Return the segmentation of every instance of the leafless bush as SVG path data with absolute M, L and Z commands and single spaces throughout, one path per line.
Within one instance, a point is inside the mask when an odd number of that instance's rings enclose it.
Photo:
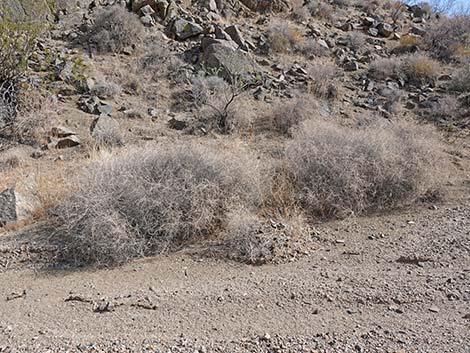
M 117 121 L 110 117 L 99 117 L 93 122 L 92 129 L 92 136 L 96 143 L 96 147 L 100 148 L 103 147 L 119 147 L 124 145 L 124 139 L 121 133 L 119 125 Z
M 404 58 L 403 65 L 403 71 L 406 76 L 408 81 L 413 84 L 418 85 L 429 84 L 434 82 L 437 78 L 439 69 L 439 65 L 437 62 L 423 54 L 412 54 Z
M 272 240 L 269 236 L 265 236 L 262 232 L 263 228 L 263 222 L 259 217 L 251 213 L 240 211 L 231 212 L 228 218 L 229 220 L 225 232 L 224 251 L 229 259 L 254 265 L 264 264 L 270 261 L 274 256 L 274 245 Z
M 294 45 L 293 50 L 309 57 L 312 56 L 319 57 L 323 57 L 327 56 L 331 53 L 330 52 L 329 48 L 323 46 L 319 43 L 317 39 L 309 38 L 308 39 L 301 41 Z
M 329 3 L 323 2 L 319 0 L 314 0 L 309 2 L 307 6 L 311 14 L 316 17 L 322 19 L 327 20 L 331 20 L 335 11 L 334 9 Z
M 470 15 L 456 15 L 458 16 L 446 17 L 442 17 L 439 21 L 432 24 L 425 34 L 423 39 L 424 43 L 436 58 L 446 61 L 456 58 L 460 56 L 468 57 L 470 52 L 470 36 L 467 34 L 470 33 Z
M 77 264 L 108 264 L 121 263 L 133 258 L 160 253 L 217 236 L 226 225 L 228 212 L 234 208 L 243 209 L 248 212 L 257 208 L 260 202 L 260 194 L 258 170 L 255 158 L 245 151 L 241 153 L 204 148 L 199 145 L 187 143 L 179 145 L 160 145 L 152 148 L 130 150 L 120 155 L 106 156 L 96 164 L 88 168 L 79 183 L 79 190 L 55 211 L 62 224 L 58 237 L 63 241 L 62 259 Z
M 438 63 L 425 55 L 421 54 L 410 54 L 399 58 L 397 57 L 383 58 L 375 60 L 369 65 L 369 72 L 374 79 L 383 80 L 389 78 L 407 81 L 412 84 L 419 85 L 433 83 L 437 77 L 439 68 Z
M 192 84 L 191 94 L 193 102 L 200 107 L 199 114 L 199 120 L 209 126 L 217 128 L 222 133 L 228 133 L 232 131 L 240 114 L 236 111 L 236 102 L 245 92 L 249 84 L 239 77 L 232 76 L 229 84 L 218 76 L 201 73 L 192 80 Z
M 56 111 L 56 105 L 49 93 L 25 82 L 17 82 L 15 88 L 9 94 L 14 96 L 9 98 L 14 98 L 14 102 L 9 102 L 6 106 L 10 105 L 14 103 L 14 111 L 8 110 L 8 118 L 2 122 L 1 112 L 2 100 L 0 96 L 0 131 L 7 136 L 15 140 L 27 143 L 36 142 L 42 138 L 46 130 L 50 128 L 51 120 Z
M 309 215 L 329 218 L 378 212 L 408 205 L 422 198 L 435 195 L 438 188 L 437 178 L 439 157 L 437 152 L 439 143 L 431 131 L 422 126 L 416 126 L 410 123 L 396 123 L 386 126 L 369 126 L 361 130 L 355 130 L 324 121 L 310 120 L 295 135 L 293 140 L 288 144 L 285 158 L 286 172 L 295 187 L 296 198 Z
M 119 85 L 109 80 L 103 78 L 99 78 L 95 84 L 90 90 L 90 93 L 104 99 L 109 98 L 113 98 L 121 93 L 122 89 L 123 88 Z
M 317 63 L 309 69 L 309 75 L 311 78 L 310 87 L 310 91 L 316 96 L 320 98 L 333 99 L 337 97 L 338 92 L 337 87 L 335 82 L 335 78 L 337 74 L 337 68 L 333 62 L 329 61 L 322 61 Z
M 288 52 L 292 50 L 296 45 L 300 44 L 303 40 L 302 35 L 299 30 L 294 27 L 287 22 L 274 22 L 270 24 L 268 30 L 267 35 L 270 47 L 271 50 L 275 52 Z
M 254 130 L 258 133 L 272 133 L 283 136 L 291 136 L 291 132 L 292 128 L 311 117 L 317 109 L 316 102 L 314 102 L 310 96 L 302 96 L 300 97 L 288 102 L 280 102 L 273 107 L 273 109 L 266 114 L 258 118 L 254 123 Z
M 369 74 L 373 77 L 378 80 L 384 80 L 388 78 L 397 79 L 404 78 L 404 76 L 402 68 L 403 64 L 401 59 L 396 57 L 391 57 L 389 58 L 380 58 L 375 60 L 370 63 L 369 68 Z
M 302 0 L 293 0 L 291 1 L 292 9 L 292 18 L 295 20 L 299 21 L 303 21 L 307 20 L 310 16 L 311 15 L 309 10 L 307 6 L 304 5 L 304 1 Z
M 443 123 L 447 123 L 452 122 L 459 121 L 464 114 L 461 104 L 457 98 L 453 96 L 445 96 L 441 97 L 427 108 L 423 109 L 422 116 L 426 119 L 434 122 Z
M 452 80 L 450 83 L 450 89 L 457 92 L 464 93 L 469 93 L 470 91 L 470 59 L 464 66 L 456 71 L 452 78 Z
M 90 31 L 87 39 L 89 43 L 94 45 L 99 52 L 104 53 L 108 52 L 115 53 L 120 53 L 127 47 L 131 47 L 140 43 L 144 29 L 142 24 L 136 15 L 128 11 L 123 6 L 114 6 L 107 8 L 98 10 L 95 17 L 95 21 Z
M 366 37 L 363 33 L 359 32 L 352 32 L 347 38 L 349 42 L 350 46 L 350 47 L 354 52 L 358 52 L 361 48 L 363 48 L 366 42 Z

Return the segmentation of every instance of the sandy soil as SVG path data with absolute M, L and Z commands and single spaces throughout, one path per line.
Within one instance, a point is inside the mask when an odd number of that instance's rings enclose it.
M 386 216 L 345 220 L 317 226 L 308 237 L 301 252 L 291 254 L 290 259 L 281 264 L 256 267 L 201 257 L 193 250 L 134 262 L 125 266 L 112 269 L 70 271 L 48 270 L 43 266 L 48 257 L 48 248 L 41 241 L 26 235 L 9 234 L 0 238 L 0 352 L 35 351 L 137 352 L 141 351 L 182 352 L 355 352 L 470 352 L 470 200 L 464 198 L 459 201 Z

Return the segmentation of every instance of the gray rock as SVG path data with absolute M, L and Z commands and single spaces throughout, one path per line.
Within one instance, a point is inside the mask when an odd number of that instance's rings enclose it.
M 378 34 L 379 34 L 384 37 L 388 37 L 392 35 L 394 31 L 394 30 L 393 26 L 387 23 L 383 23 L 383 22 L 377 25 Z
M 207 68 L 220 70 L 220 75 L 229 81 L 235 76 L 245 76 L 256 71 L 256 67 L 254 63 L 248 55 L 248 54 L 240 50 L 235 49 L 229 45 L 215 43 L 206 46 L 201 59 L 202 64 Z
M 17 221 L 16 202 L 16 196 L 15 189 L 16 188 L 12 187 L 0 192 L 0 226 L 3 226 L 9 223 Z
M 63 137 L 67 137 L 72 135 L 76 135 L 77 134 L 73 131 L 67 128 L 60 126 L 56 126 L 58 127 L 53 127 L 51 130 L 52 135 L 56 137 L 62 138 Z
M 418 18 L 422 18 L 427 19 L 430 17 L 431 13 L 430 13 L 428 8 L 426 8 L 421 4 L 416 4 L 418 5 L 413 5 L 409 7 L 409 11 L 412 13 L 413 17 Z
M 226 40 L 228 41 L 232 41 L 232 37 L 223 29 L 219 26 L 215 26 L 214 31 L 216 39 Z
M 82 143 L 81 142 L 78 136 L 74 135 L 73 135 L 57 139 L 53 138 L 47 146 L 48 149 L 61 149 L 74 147 L 78 146 Z
M 372 27 L 368 29 L 369 36 L 370 35 L 374 37 L 378 36 L 378 32 L 379 33 L 377 28 L 372 28 Z
M 169 128 L 176 130 L 182 130 L 186 128 L 187 127 L 187 123 L 183 121 L 173 118 L 169 120 L 168 123 Z
M 191 22 L 180 17 L 174 20 L 171 24 L 169 28 L 169 33 L 173 35 L 176 39 L 180 40 L 184 40 L 198 35 L 203 32 L 203 28 L 199 25 L 193 22 Z
M 140 10 L 141 15 L 144 16 L 151 16 L 155 14 L 155 10 L 149 5 L 144 5 Z
M 413 25 L 410 32 L 413 34 L 420 36 L 424 36 L 426 34 L 426 30 L 422 28 L 415 25 Z
M 155 25 L 155 21 L 152 16 L 148 15 L 147 15 L 140 17 L 140 20 L 144 26 L 149 27 L 151 27 Z
M 246 51 L 250 50 L 249 49 L 240 31 L 237 26 L 233 25 L 228 27 L 225 30 L 226 33 L 228 33 L 232 40 L 236 43 L 237 43 L 240 48 Z
M 23 220 L 31 217 L 34 211 L 40 207 L 41 203 L 37 194 L 37 185 L 33 177 L 27 177 L 16 182 L 16 185 L 0 192 L 0 227 L 10 223 Z

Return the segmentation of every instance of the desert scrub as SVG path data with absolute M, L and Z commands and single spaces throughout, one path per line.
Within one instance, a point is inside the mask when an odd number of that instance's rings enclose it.
M 274 52 L 279 52 L 283 53 L 290 52 L 304 40 L 300 31 L 296 28 L 287 22 L 282 22 L 280 21 L 271 23 L 268 29 L 267 34 L 268 41 L 270 50 Z
M 456 71 L 454 75 L 453 74 L 452 79 L 450 83 L 450 89 L 457 92 L 464 93 L 469 93 L 470 91 L 470 59 L 468 59 L 464 66 L 457 70 Z
M 27 70 L 29 59 L 33 53 L 36 46 L 37 39 L 40 33 L 40 29 L 39 24 L 27 19 L 15 19 L 7 14 L 0 18 L 0 83 L 15 79 L 23 74 Z
M 434 83 L 437 78 L 439 70 L 439 66 L 438 62 L 427 56 L 422 54 L 412 54 L 399 57 L 382 58 L 374 60 L 369 67 L 369 75 L 378 80 L 384 80 L 388 78 L 405 81 L 411 84 L 417 85 L 430 84 Z
M 105 155 L 102 160 L 88 168 L 83 176 L 78 190 L 72 197 L 57 208 L 56 213 L 62 224 L 60 235 L 65 245 L 61 254 L 63 260 L 77 264 L 110 264 L 121 263 L 133 258 L 155 254 L 181 247 L 186 244 L 205 241 L 211 237 L 216 237 L 225 226 L 227 213 L 234 206 L 248 211 L 256 209 L 260 202 L 259 176 L 255 158 L 246 152 L 225 152 L 215 148 L 204 148 L 195 144 L 187 143 L 173 146 L 157 146 L 153 148 L 131 150 L 118 155 Z
M 403 122 L 396 122 L 385 126 L 371 125 L 362 129 L 347 128 L 331 122 L 316 120 L 309 120 L 295 134 L 293 139 L 287 145 L 284 164 L 285 173 L 292 182 L 296 200 L 309 216 L 324 218 L 339 218 L 347 216 L 374 213 L 409 205 L 423 198 L 437 195 L 439 188 L 438 148 L 439 143 L 432 130 L 425 127 Z
M 97 11 L 94 24 L 90 30 L 87 39 L 88 43 L 94 45 L 98 52 L 103 53 L 111 52 L 112 53 L 121 53 L 125 48 L 135 46 L 141 43 L 141 40 L 144 29 L 142 24 L 136 15 L 128 11 L 123 6 L 113 6 L 108 8 Z
M 425 55 L 419 54 L 414 54 L 408 56 L 404 58 L 403 67 L 403 71 L 406 76 L 408 81 L 412 84 L 418 85 L 429 84 L 433 83 L 437 78 L 439 70 L 439 64 L 434 60 L 430 58 Z
M 468 58 L 470 49 L 470 15 L 465 14 L 449 17 L 443 16 L 439 21 L 435 23 L 427 30 L 423 40 L 424 43 L 433 56 L 441 60 L 446 61 L 453 60 L 461 56 Z

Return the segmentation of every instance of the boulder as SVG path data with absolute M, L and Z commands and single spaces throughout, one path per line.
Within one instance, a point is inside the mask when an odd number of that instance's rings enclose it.
M 4 226 L 9 223 L 17 221 L 16 200 L 16 196 L 15 189 L 16 188 L 12 187 L 0 192 L 0 227 Z
M 171 35 L 176 39 L 180 40 L 184 40 L 198 35 L 203 33 L 203 28 L 196 23 L 187 20 L 180 17 L 177 17 L 170 23 L 168 31 L 170 35 Z
M 422 18 L 426 19 L 430 18 L 430 17 L 432 10 L 429 5 L 427 6 L 424 4 L 417 4 L 409 7 L 409 10 L 412 14 L 414 18 Z
M 379 23 L 377 27 L 378 33 L 380 35 L 383 37 L 388 37 L 392 35 L 394 31 L 394 30 L 393 26 L 387 23 L 381 22 L 383 23 Z
M 235 43 L 237 43 L 240 48 L 246 51 L 250 50 L 249 49 L 240 31 L 237 26 L 233 25 L 226 28 L 225 31 L 231 38 Z
M 229 81 L 235 76 L 246 76 L 257 71 L 255 64 L 248 55 L 248 54 L 240 50 L 234 48 L 227 42 L 228 44 L 223 43 L 214 43 L 206 46 L 201 58 L 201 62 L 206 68 L 218 70 L 220 75 Z
M 41 207 L 41 203 L 37 194 L 37 185 L 35 181 L 32 177 L 29 176 L 22 180 L 18 181 L 15 185 L 0 192 L 0 227 L 8 224 L 27 219 L 33 216 L 34 211 Z

